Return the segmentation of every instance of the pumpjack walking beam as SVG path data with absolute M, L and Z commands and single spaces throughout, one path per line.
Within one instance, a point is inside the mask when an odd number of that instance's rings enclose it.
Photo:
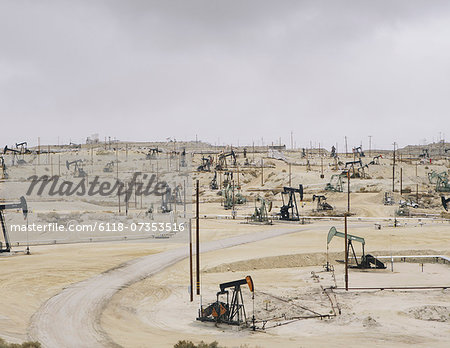
M 27 142 L 25 141 L 23 142 L 17 143 L 15 144 L 17 149 L 19 149 L 21 155 L 22 154 L 30 154 L 31 152 L 27 147 Z
M 8 146 L 6 145 L 3 150 L 3 154 L 7 154 L 7 152 L 11 152 L 13 156 L 12 160 L 12 164 L 13 166 L 16 161 L 17 165 L 21 165 L 26 164 L 26 161 L 23 159 L 24 153 L 21 153 L 21 151 L 14 149 L 8 148 Z M 22 157 L 22 158 L 19 158 L 19 155 L 23 156 Z
M 0 204 L 0 221 L 4 239 L 5 243 L 5 248 L 0 241 L 0 252 L 10 252 L 11 247 L 7 230 L 7 227 L 5 223 L 4 212 L 4 210 L 6 210 L 21 209 L 24 216 L 24 219 L 26 219 L 28 212 L 27 204 L 26 200 L 23 196 L 21 197 L 20 198 L 20 203 L 10 204 Z

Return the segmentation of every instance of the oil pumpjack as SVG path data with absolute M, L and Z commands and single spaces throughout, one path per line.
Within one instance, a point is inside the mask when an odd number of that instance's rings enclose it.
M 254 300 L 254 285 L 251 276 L 246 276 L 245 278 L 238 280 L 223 283 L 219 285 L 220 290 L 216 295 L 216 301 L 204 308 L 200 308 L 197 320 L 202 321 L 206 321 L 218 323 L 222 323 L 239 326 L 248 324 L 246 315 L 241 286 L 244 285 L 248 285 L 249 289 L 252 294 L 252 300 Z M 252 320 L 254 328 L 255 321 L 254 314 Z M 231 293 L 231 301 L 230 298 L 230 291 Z M 226 303 L 225 300 L 225 295 L 226 297 Z
M 10 252 L 11 246 L 7 229 L 5 222 L 4 214 L 4 210 L 12 210 L 21 209 L 25 220 L 28 214 L 28 210 L 27 203 L 25 197 L 21 196 L 20 199 L 20 203 L 0 204 L 0 222 L 3 234 L 4 241 L 4 245 L 0 241 L 0 253 L 6 252 Z M 29 249 L 27 247 L 27 253 L 29 253 Z

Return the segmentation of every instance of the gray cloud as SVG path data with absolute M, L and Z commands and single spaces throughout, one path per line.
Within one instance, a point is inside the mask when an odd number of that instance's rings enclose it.
M 130 1 L 2 1 L 0 6 L 0 115 L 3 127 L 2 140 L 6 144 L 25 139 L 35 143 L 38 135 L 44 142 L 82 140 L 92 132 L 130 140 L 164 139 L 169 136 L 181 139 L 193 139 L 197 133 L 201 139 L 237 144 L 265 141 L 269 143 L 281 137 L 287 144 L 292 130 L 298 146 L 306 146 L 311 141 L 329 146 L 348 135 L 350 145 L 367 144 L 367 136 L 372 134 L 375 145 L 386 147 L 395 141 L 403 145 L 437 137 L 439 132 L 448 133 L 449 128 L 450 14 L 449 1 Z

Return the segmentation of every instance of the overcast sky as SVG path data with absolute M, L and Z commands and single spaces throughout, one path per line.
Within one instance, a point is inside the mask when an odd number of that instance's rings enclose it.
M 394 140 L 402 146 L 432 141 L 450 135 L 450 0 L 329 1 L 161 0 L 103 0 L 70 1 L 32 0 L 0 0 L 0 92 L 1 146 L 25 140 L 34 145 L 41 136 L 41 143 L 82 142 L 92 133 L 124 140 L 163 140 L 169 137 L 181 140 L 201 139 L 213 143 L 254 144 L 277 142 L 280 137 L 289 147 L 291 130 L 297 147 L 320 143 L 328 148 L 336 142 L 343 147 L 345 134 L 351 147 L 361 143 L 368 148 L 368 135 L 372 136 L 372 147 L 392 148 Z

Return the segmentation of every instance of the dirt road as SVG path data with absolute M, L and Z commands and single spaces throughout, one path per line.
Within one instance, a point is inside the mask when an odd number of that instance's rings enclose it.
M 29 335 L 32 340 L 37 340 L 45 347 L 118 347 L 103 330 L 99 323 L 101 313 L 112 296 L 120 289 L 152 275 L 188 257 L 188 247 L 178 249 L 147 256 L 134 260 L 84 281 L 71 285 L 49 300 L 33 315 L 30 326 Z M 207 252 L 253 242 L 290 233 L 300 232 L 305 228 L 281 228 L 229 238 L 201 244 L 201 252 Z

